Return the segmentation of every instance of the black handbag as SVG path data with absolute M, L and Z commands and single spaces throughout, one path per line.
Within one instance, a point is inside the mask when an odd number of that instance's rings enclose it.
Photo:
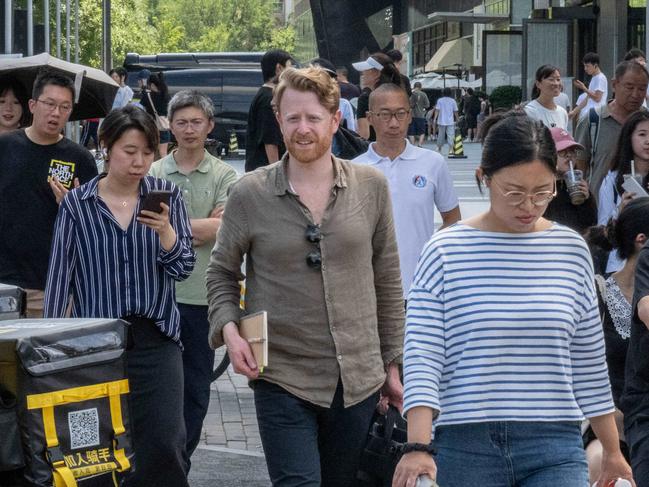
M 396 466 L 400 459 L 402 445 L 407 442 L 407 423 L 396 408 L 391 405 L 385 415 L 375 414 L 374 421 L 368 435 L 367 443 L 360 459 L 357 478 L 361 487 L 390 487 Z

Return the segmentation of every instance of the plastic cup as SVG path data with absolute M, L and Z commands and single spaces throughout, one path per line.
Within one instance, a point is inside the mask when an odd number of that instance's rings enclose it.
M 438 484 L 429 477 L 426 475 L 422 475 L 418 477 L 417 482 L 414 487 L 438 487 Z
M 586 199 L 586 195 L 581 187 L 580 183 L 583 179 L 583 172 L 577 169 L 573 169 L 566 172 L 564 176 L 564 180 L 566 184 L 567 190 L 569 194 L 572 205 L 580 205 L 584 203 Z

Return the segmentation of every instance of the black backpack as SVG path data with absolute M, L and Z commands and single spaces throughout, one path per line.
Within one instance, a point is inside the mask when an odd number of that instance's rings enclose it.
M 361 137 L 357 133 L 342 126 L 340 126 L 334 136 L 334 141 L 333 145 L 337 148 L 333 155 L 342 159 L 350 160 L 366 152 L 369 147 L 369 142 Z

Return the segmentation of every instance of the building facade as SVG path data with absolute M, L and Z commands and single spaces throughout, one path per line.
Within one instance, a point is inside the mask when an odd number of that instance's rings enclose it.
M 585 52 L 594 51 L 600 54 L 602 69 L 610 79 L 615 66 L 631 47 L 646 48 L 647 0 L 354 0 L 295 0 L 295 19 L 301 18 L 298 30 L 298 58 L 305 61 L 317 52 L 337 65 L 351 67 L 351 63 L 363 59 L 373 52 L 397 47 L 406 55 L 405 69 L 409 75 L 450 70 L 465 77 L 484 78 L 487 91 L 500 84 L 520 85 L 525 92 L 529 91 L 530 74 L 541 64 L 552 63 L 560 67 L 563 77 L 584 79 L 583 67 L 580 62 Z

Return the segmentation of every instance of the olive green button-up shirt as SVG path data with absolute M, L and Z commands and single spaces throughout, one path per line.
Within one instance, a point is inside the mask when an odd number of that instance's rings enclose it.
M 260 377 L 280 386 L 296 396 L 317 405 L 328 407 L 332 403 L 339 376 L 342 380 L 345 406 L 356 404 L 378 390 L 385 381 L 385 366 L 401 358 L 404 326 L 404 307 L 397 248 L 387 182 L 382 174 L 373 168 L 333 158 L 335 179 L 329 202 L 320 225 L 322 265 L 319 270 L 307 266 L 306 256 L 318 246 L 306 239 L 307 226 L 314 223 L 310 213 L 290 187 L 286 169 L 289 160 L 285 159 L 245 175 L 233 185 L 207 271 L 207 280 L 211 345 L 215 348 L 223 344 L 221 329 L 230 321 L 238 323 L 240 318 L 238 281 L 243 278 L 240 265 L 246 255 L 246 314 L 267 310 L 269 326 L 269 365 Z
M 174 153 L 169 154 L 164 158 L 154 162 L 148 174 L 171 181 L 178 186 L 183 196 L 189 218 L 194 219 L 208 218 L 215 208 L 224 204 L 230 187 L 238 178 L 236 170 L 226 163 L 215 157 L 205 150 L 203 159 L 196 169 L 188 174 L 180 173 L 174 157 Z M 195 247 L 196 261 L 192 274 L 184 281 L 176 283 L 176 299 L 178 303 L 207 306 L 205 279 L 205 272 L 210 259 L 212 243 Z

